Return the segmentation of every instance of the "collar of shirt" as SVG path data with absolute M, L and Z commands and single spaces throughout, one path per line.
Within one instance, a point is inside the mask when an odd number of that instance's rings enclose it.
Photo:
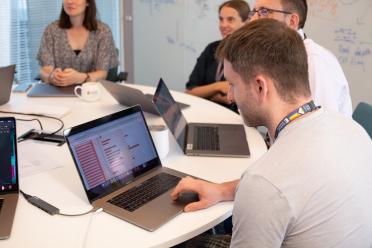
M 302 30 L 304 29 L 298 29 L 297 31 L 299 35 L 300 35 L 303 40 L 306 38 L 305 35 L 304 31 Z

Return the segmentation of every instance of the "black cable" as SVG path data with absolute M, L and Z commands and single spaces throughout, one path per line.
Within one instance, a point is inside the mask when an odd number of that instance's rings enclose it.
M 102 208 L 97 208 L 95 207 L 86 212 L 75 214 L 69 214 L 61 213 L 59 209 L 54 206 L 35 196 L 34 196 L 27 194 L 21 190 L 20 191 L 21 193 L 28 202 L 46 212 L 50 214 L 51 215 L 59 215 L 66 216 L 70 217 L 81 216 L 94 212 Z
M 40 129 L 41 130 L 43 130 L 43 128 L 42 124 L 39 119 L 22 119 L 16 118 L 17 121 L 23 121 L 27 122 L 36 121 L 39 123 Z
M 56 120 L 60 122 L 61 123 L 61 127 L 57 130 L 51 133 L 47 134 L 44 135 L 48 136 L 53 135 L 57 133 L 63 129 L 64 127 L 64 122 L 60 119 L 56 117 L 44 115 L 42 114 L 25 113 L 18 112 L 4 111 L 0 111 L 0 113 L 9 114 L 28 115 L 26 116 L 29 116 L 42 117 Z

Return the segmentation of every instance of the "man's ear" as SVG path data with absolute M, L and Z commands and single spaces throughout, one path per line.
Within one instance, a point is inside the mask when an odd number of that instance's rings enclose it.
M 263 102 L 267 98 L 269 90 L 268 83 L 268 78 L 263 75 L 257 75 L 255 79 L 253 87 L 256 94 L 257 98 L 259 102 Z
M 297 13 L 293 13 L 289 15 L 289 24 L 288 24 L 290 28 L 295 29 L 293 30 L 298 30 L 299 26 L 299 23 L 300 19 L 298 14 Z

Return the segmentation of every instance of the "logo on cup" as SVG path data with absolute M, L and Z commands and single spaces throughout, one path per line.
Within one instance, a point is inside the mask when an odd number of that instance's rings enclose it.
M 87 82 L 80 86 L 76 86 L 74 89 L 74 91 L 75 95 L 84 100 L 90 102 L 99 100 L 101 97 L 101 91 L 100 86 L 98 83 L 94 82 Z

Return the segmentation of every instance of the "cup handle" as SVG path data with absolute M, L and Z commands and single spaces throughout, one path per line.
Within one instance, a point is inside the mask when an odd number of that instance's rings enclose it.
M 80 86 L 76 86 L 74 89 L 74 93 L 77 97 L 82 98 L 81 91 L 82 93 L 82 87 Z M 80 94 L 79 95 L 78 90 L 80 90 Z

